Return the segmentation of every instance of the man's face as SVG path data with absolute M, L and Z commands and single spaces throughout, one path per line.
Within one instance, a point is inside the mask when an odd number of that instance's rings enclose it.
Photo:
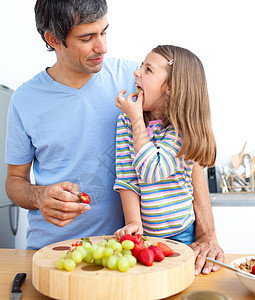
M 102 68 L 103 62 L 103 57 L 107 50 L 106 43 L 106 30 L 108 26 L 107 19 L 105 15 L 101 20 L 90 24 L 85 24 L 79 25 L 73 28 L 69 34 L 66 39 L 66 43 L 67 47 L 61 44 L 56 51 L 58 59 L 58 63 L 65 69 L 63 70 L 70 72 L 74 74 L 80 74 L 97 73 Z

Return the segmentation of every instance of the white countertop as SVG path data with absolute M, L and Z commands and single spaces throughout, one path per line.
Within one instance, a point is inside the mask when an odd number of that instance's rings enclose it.
M 255 206 L 255 194 L 253 193 L 211 193 L 210 196 L 212 206 Z

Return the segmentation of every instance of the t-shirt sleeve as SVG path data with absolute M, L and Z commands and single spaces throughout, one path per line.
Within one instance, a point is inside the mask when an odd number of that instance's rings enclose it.
M 117 126 L 116 139 L 116 178 L 114 186 L 114 190 L 118 191 L 120 189 L 131 190 L 135 192 L 140 195 L 140 188 L 136 172 L 132 164 L 133 160 L 131 156 L 130 145 L 131 141 L 129 131 L 130 127 L 129 123 L 125 121 L 125 116 L 121 113 L 118 118 Z
M 138 152 L 135 157 L 133 162 L 133 166 L 144 182 L 149 183 L 153 183 L 161 181 L 165 179 L 179 171 L 184 170 L 184 162 L 182 157 L 178 158 L 176 157 L 179 152 L 181 145 L 180 139 L 178 139 L 176 143 L 174 143 L 175 137 L 174 133 L 168 132 L 164 138 L 155 146 L 151 141 L 145 144 Z
M 14 104 L 11 101 L 9 108 L 7 122 L 6 140 L 5 155 L 5 162 L 9 164 L 20 165 L 28 163 L 32 161 L 34 157 L 34 153 L 35 149 L 31 142 L 31 138 L 26 132 L 23 123 L 19 114 Z M 32 117 L 34 116 L 29 116 Z

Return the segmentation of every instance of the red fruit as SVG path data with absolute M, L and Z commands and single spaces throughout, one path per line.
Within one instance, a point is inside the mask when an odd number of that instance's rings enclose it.
M 142 252 L 143 247 L 140 245 L 139 244 L 135 244 L 133 249 L 130 251 L 132 251 L 132 255 L 138 260 L 136 261 L 139 261 L 139 257 L 141 250 Z
M 84 203 L 89 204 L 91 201 L 89 195 L 83 192 L 77 195 L 80 201 Z
M 255 276 L 255 264 L 252 268 L 252 274 L 254 274 Z
M 138 243 L 143 243 L 144 242 L 143 237 L 141 234 L 136 234 L 135 237 Z
M 162 261 L 165 257 L 161 249 L 156 246 L 152 245 L 148 247 L 150 248 L 148 249 L 151 249 L 153 251 L 154 255 L 154 261 Z
M 156 245 L 163 253 L 165 257 L 169 256 L 174 254 L 174 252 L 169 246 L 164 243 L 160 242 L 157 242 Z
M 138 244 L 142 247 L 140 248 L 144 248 L 146 247 L 144 243 L 143 242 L 143 236 L 140 234 L 133 235 L 129 234 L 126 234 L 122 236 L 121 237 L 119 241 L 121 243 L 125 240 L 129 240 L 133 242 L 134 244 Z
M 129 240 L 133 242 L 134 244 L 138 244 L 136 237 L 130 234 L 126 234 L 122 236 L 121 237 L 119 241 L 121 243 L 125 240 Z
M 152 250 L 148 248 L 146 248 L 142 250 L 141 251 L 139 255 L 139 259 L 141 263 L 147 266 L 152 266 L 154 261 L 154 254 Z

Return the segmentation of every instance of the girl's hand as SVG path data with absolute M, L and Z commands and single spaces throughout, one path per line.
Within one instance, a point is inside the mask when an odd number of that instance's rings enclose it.
M 143 231 L 142 224 L 137 222 L 132 222 L 127 225 L 117 230 L 114 234 L 117 237 L 123 236 L 125 234 L 143 234 Z
M 143 106 L 142 108 L 143 100 L 143 91 L 140 92 L 138 97 L 136 95 L 136 93 L 132 93 L 128 95 L 126 99 L 122 96 L 126 93 L 126 90 L 122 90 L 118 95 L 115 103 L 118 108 L 127 115 L 131 122 L 134 122 L 142 118 L 143 120 Z M 131 98 L 137 97 L 137 99 L 138 100 L 134 102 Z

